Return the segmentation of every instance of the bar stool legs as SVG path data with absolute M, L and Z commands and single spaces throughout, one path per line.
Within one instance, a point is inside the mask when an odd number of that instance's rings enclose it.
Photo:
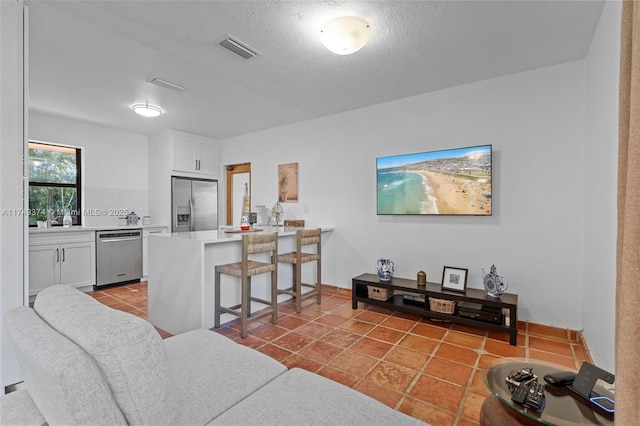
M 214 313 L 214 328 L 220 327 L 220 319 L 221 313 L 228 313 L 240 317 L 241 337 L 245 338 L 247 334 L 247 326 L 248 322 L 271 314 L 273 324 L 277 323 L 277 233 L 270 234 L 243 235 L 242 244 L 242 262 L 215 266 Z M 226 308 L 220 304 L 221 287 L 221 273 L 239 277 L 241 286 L 240 297 L 240 303 Z M 260 299 L 251 295 L 251 277 L 260 274 L 271 272 L 270 292 L 271 300 Z M 250 254 L 266 253 L 271 252 L 271 263 L 254 261 L 248 258 Z M 270 310 L 260 311 L 254 314 L 251 313 L 251 301 L 256 301 L 270 306 Z
M 296 233 L 296 251 L 278 255 L 278 262 L 288 263 L 292 264 L 293 282 L 291 287 L 284 289 L 279 289 L 277 293 L 290 295 L 295 298 L 296 312 L 299 313 L 302 308 L 302 300 L 316 295 L 317 304 L 321 304 L 321 230 L 319 229 L 299 230 Z M 302 264 L 316 261 L 316 284 L 302 283 Z M 315 244 L 316 248 L 315 253 L 311 252 L 302 252 L 303 246 L 310 246 Z M 302 287 L 308 287 L 313 290 L 303 293 Z

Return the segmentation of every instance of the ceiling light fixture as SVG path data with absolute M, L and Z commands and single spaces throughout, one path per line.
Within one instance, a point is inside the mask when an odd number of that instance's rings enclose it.
M 341 55 L 346 55 L 354 53 L 361 49 L 367 42 L 371 36 L 371 28 L 368 22 L 362 18 L 354 16 L 343 16 L 331 20 L 324 24 L 320 31 L 320 38 L 325 47 L 334 53 Z
M 147 104 L 136 104 L 132 106 L 134 112 L 145 117 L 156 117 L 160 115 L 163 111 L 162 109 L 156 106 Z

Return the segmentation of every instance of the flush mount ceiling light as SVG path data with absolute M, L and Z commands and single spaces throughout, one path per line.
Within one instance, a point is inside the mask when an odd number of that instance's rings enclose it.
M 367 42 L 371 36 L 371 28 L 368 22 L 360 17 L 352 16 L 343 16 L 331 20 L 324 24 L 320 31 L 320 38 L 325 47 L 334 53 L 341 55 L 346 55 L 354 53 L 362 48 Z
M 156 106 L 146 103 L 144 104 L 136 104 L 132 106 L 134 112 L 145 117 L 157 117 L 163 112 L 162 109 Z

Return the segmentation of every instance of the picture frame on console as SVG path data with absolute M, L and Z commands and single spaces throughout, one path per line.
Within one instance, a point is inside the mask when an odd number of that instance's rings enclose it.
M 443 270 L 442 285 L 443 290 L 453 291 L 465 293 L 466 289 L 468 273 L 468 269 L 455 267 L 445 266 Z

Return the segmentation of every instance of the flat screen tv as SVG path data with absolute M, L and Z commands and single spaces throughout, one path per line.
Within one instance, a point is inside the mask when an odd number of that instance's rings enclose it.
M 487 145 L 468 147 L 376 158 L 377 186 L 377 215 L 467 215 L 490 216 L 492 212 L 492 145 Z

